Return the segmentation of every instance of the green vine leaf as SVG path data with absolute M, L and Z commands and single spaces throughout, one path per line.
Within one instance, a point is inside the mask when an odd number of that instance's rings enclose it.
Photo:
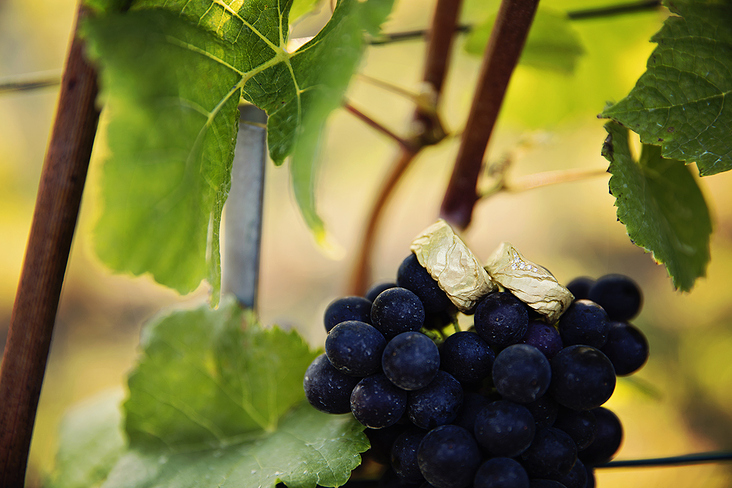
M 56 467 L 53 476 L 48 484 L 49 488 L 89 488 L 101 486 L 108 474 L 127 449 L 121 426 L 122 415 L 120 406 L 123 398 L 123 391 L 119 391 L 105 392 L 74 407 L 63 418 L 59 433 L 59 447 L 56 459 Z
M 129 396 L 123 406 L 124 427 L 129 443 L 121 449 L 115 441 L 115 457 L 101 469 L 98 462 L 94 474 L 104 488 L 200 487 L 204 488 L 233 487 L 240 488 L 273 487 L 280 481 L 291 487 L 339 486 L 344 484 L 361 461 L 360 454 L 370 447 L 362 427 L 351 415 L 330 415 L 317 411 L 304 400 L 302 381 L 305 370 L 317 353 L 310 350 L 298 334 L 277 328 L 265 329 L 257 324 L 251 313 L 241 310 L 234 300 L 227 297 L 216 311 L 205 306 L 192 310 L 175 312 L 154 320 L 143 330 L 141 359 L 129 377 Z M 99 445 L 62 438 L 61 452 L 87 470 L 83 461 Z M 56 474 L 59 487 L 78 486 L 64 481 L 73 472 L 66 470 Z M 93 424 L 102 436 L 122 420 L 118 414 L 111 425 Z
M 585 52 L 578 34 L 572 27 L 570 19 L 564 13 L 540 6 L 537 11 L 519 62 L 525 65 L 540 69 L 557 71 L 561 73 L 569 74 L 573 73 L 580 58 Z M 492 14 L 486 21 L 474 27 L 468 35 L 465 41 L 464 48 L 467 53 L 481 57 L 487 46 L 489 37 L 496 19 L 496 14 Z
M 602 117 L 611 118 L 637 132 L 643 143 L 661 145 L 663 156 L 688 162 L 696 161 L 701 176 L 711 175 L 732 169 L 732 104 L 729 99 L 732 94 L 732 8 L 728 2 L 694 1 L 670 1 L 669 8 L 678 15 L 668 18 L 661 29 L 651 40 L 659 44 L 648 59 L 647 68 L 627 97 L 603 111 Z
M 617 123 L 610 122 L 604 125 L 609 134 L 603 148 L 603 156 L 610 161 L 609 171 L 612 175 L 609 184 L 611 193 L 616 199 L 618 220 L 625 225 L 629 236 L 635 244 L 651 252 L 657 262 L 665 264 L 675 286 L 683 291 L 689 291 L 697 278 L 705 275 L 706 266 L 710 259 L 709 240 L 712 229 L 711 218 L 704 198 L 692 173 L 682 161 L 662 158 L 660 146 L 644 145 L 639 161 L 633 160 L 628 139 L 629 131 Z
M 103 212 L 96 227 L 96 250 L 101 259 L 114 270 L 138 275 L 149 272 L 156 281 L 184 293 L 194 290 L 204 278 L 212 284 L 212 303 L 217 304 L 220 287 L 219 230 L 222 210 L 230 188 L 230 176 L 239 116 L 237 108 L 241 100 L 249 101 L 268 112 L 268 144 L 272 160 L 281 165 L 289 155 L 294 194 L 305 220 L 318 241 L 325 241 L 325 227 L 317 213 L 314 195 L 319 146 L 327 116 L 341 104 L 341 99 L 365 49 L 364 32 L 375 33 L 392 8 L 393 0 L 340 0 L 330 21 L 314 39 L 292 53 L 287 48 L 289 1 L 254 0 L 240 3 L 237 9 L 219 0 L 138 0 L 124 14 L 108 10 L 86 21 L 82 29 L 92 58 L 100 67 L 108 149 L 101 184 Z M 101 11 L 104 1 L 92 0 Z

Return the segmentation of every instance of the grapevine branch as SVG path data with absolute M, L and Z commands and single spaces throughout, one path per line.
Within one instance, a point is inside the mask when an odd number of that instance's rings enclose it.
M 383 125 L 353 106 L 351 102 L 345 101 L 343 108 L 350 113 L 377 131 L 380 132 L 393 140 L 405 150 L 409 150 L 411 147 L 411 142 L 401 137 Z
M 501 107 L 509 81 L 522 51 L 538 5 L 538 0 L 503 0 L 483 59 L 478 85 L 472 104 L 451 178 L 442 205 L 441 214 L 444 219 L 460 229 L 466 228 L 471 220 L 473 208 L 479 197 L 477 193 L 477 184 L 482 168 L 484 154 Z
M 401 145 L 400 150 L 393 163 L 385 182 L 381 187 L 368 216 L 364 235 L 358 252 L 350 286 L 350 293 L 357 295 L 363 295 L 370 284 L 371 255 L 378 227 L 385 208 L 399 181 L 421 149 L 426 145 L 433 144 L 444 138 L 445 134 L 436 112 L 449 61 L 461 4 L 461 0 L 437 0 L 429 32 L 426 60 L 423 75 L 423 82 L 432 92 L 433 102 L 431 110 L 418 105 L 413 116 L 414 124 L 421 128 L 412 137 L 409 145 Z
M 95 70 L 83 59 L 83 42 L 75 35 L 70 47 L 63 76 L 55 120 L 43 168 L 24 262 L 13 310 L 0 373 L 0 486 L 23 486 L 34 422 L 53 331 L 54 322 L 80 204 L 99 115 L 95 102 L 98 91 Z M 85 14 L 82 7 L 77 14 L 77 22 Z

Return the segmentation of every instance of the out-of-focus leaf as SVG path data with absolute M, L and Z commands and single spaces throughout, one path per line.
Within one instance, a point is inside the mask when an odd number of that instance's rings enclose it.
M 66 414 L 61 424 L 59 438 L 59 447 L 56 458 L 56 466 L 48 488 L 91 488 L 101 486 L 107 475 L 125 451 L 126 445 L 121 426 L 121 402 L 124 394 L 120 391 L 106 392 L 75 407 Z
M 291 173 L 295 196 L 306 221 L 320 241 L 325 237 L 324 226 L 315 209 L 314 184 L 317 166 L 317 150 L 327 116 L 337 107 L 365 48 L 364 31 L 375 33 L 391 9 L 393 0 L 340 0 L 328 25 L 312 40 L 293 53 L 287 51 L 289 1 L 272 5 L 268 0 L 251 0 L 234 6 L 211 0 L 138 0 L 127 13 L 107 12 L 86 20 L 83 29 L 92 57 L 100 67 L 110 155 L 104 166 L 101 189 L 103 212 L 96 230 L 96 248 L 101 259 L 113 269 L 137 274 L 151 273 L 155 280 L 186 294 L 207 278 L 213 287 L 212 302 L 217 303 L 220 284 L 219 228 L 222 208 L 227 197 L 238 121 L 237 105 L 244 98 L 268 112 L 268 143 L 271 157 L 279 165 L 292 153 Z
M 628 130 L 615 122 L 609 122 L 605 127 L 609 134 L 603 148 L 603 154 L 610 162 L 609 171 L 612 175 L 609 185 L 611 194 L 616 198 L 618 220 L 625 225 L 629 236 L 634 243 L 652 253 L 655 260 L 664 264 L 676 287 L 684 291 L 690 290 L 697 278 L 705 275 L 706 266 L 710 258 L 709 239 L 712 229 L 711 220 L 706 203 L 693 175 L 683 162 L 662 157 L 660 146 L 644 145 L 639 161 L 635 161 L 631 154 L 628 138 Z
M 728 102 L 732 91 L 732 6 L 729 2 L 674 1 L 669 8 L 680 16 L 669 17 L 662 28 L 651 40 L 659 44 L 649 58 L 646 71 L 626 98 L 606 109 L 601 116 L 616 120 L 640 134 L 642 143 L 661 145 L 663 156 L 689 162 L 696 161 L 701 176 L 714 174 L 732 169 L 732 104 Z
M 539 6 L 519 62 L 525 65 L 541 69 L 553 70 L 565 73 L 572 73 L 584 51 L 580 38 L 571 25 L 571 21 L 563 13 Z M 485 50 L 496 18 L 494 14 L 484 22 L 474 27 L 466 39 L 464 47 L 468 53 L 481 56 Z

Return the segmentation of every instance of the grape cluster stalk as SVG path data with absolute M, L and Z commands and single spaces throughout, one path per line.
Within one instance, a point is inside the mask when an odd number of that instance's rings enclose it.
M 334 300 L 325 311 L 325 353 L 316 358 L 307 370 L 303 382 L 307 399 L 316 409 L 333 414 L 350 413 L 367 428 L 372 457 L 388 466 L 379 485 L 400 487 L 473 488 L 591 488 L 595 486 L 594 466 L 604 464 L 616 454 L 624 435 L 618 416 L 602 405 L 613 395 L 617 377 L 631 374 L 643 366 L 649 355 L 648 343 L 642 332 L 629 322 L 642 308 L 642 295 L 637 283 L 625 276 L 613 274 L 594 279 L 580 276 L 566 285 L 575 299 L 554 324 L 549 322 L 504 288 L 487 294 L 465 316 L 473 320 L 468 330 L 458 330 L 458 309 L 412 253 L 400 265 L 395 283 L 381 283 L 371 288 L 364 297 L 350 296 Z

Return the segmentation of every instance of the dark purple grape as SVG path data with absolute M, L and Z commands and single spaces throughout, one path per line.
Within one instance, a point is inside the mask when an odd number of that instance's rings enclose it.
M 592 286 L 595 282 L 595 280 L 589 277 L 583 276 L 574 279 L 565 287 L 572 293 L 576 300 L 588 298 L 589 291 Z
M 418 331 L 424 325 L 425 313 L 421 300 L 414 293 L 404 288 L 398 287 L 385 290 L 375 299 L 371 308 L 371 322 L 388 340 L 403 332 Z
M 366 293 L 365 298 L 373 302 L 379 294 L 387 289 L 397 287 L 397 284 L 389 282 L 390 283 L 379 283 L 371 287 Z
M 429 337 L 419 332 L 405 332 L 393 338 L 385 347 L 381 362 L 384 373 L 394 385 L 405 390 L 418 390 L 428 385 L 436 377 L 440 364 L 440 356 L 437 346 Z
M 343 373 L 352 376 L 363 377 L 379 372 L 381 365 L 381 359 L 386 343 L 384 336 L 374 327 L 364 322 L 356 321 L 344 321 L 332 328 L 325 341 L 325 352 L 331 364 Z
M 605 344 L 609 330 L 609 320 L 607 314 L 603 308 L 596 303 L 585 299 L 574 301 L 567 310 L 561 317 L 558 323 L 558 329 L 564 346 L 579 345 L 587 345 L 599 349 Z
M 531 478 L 552 478 L 569 473 L 577 458 L 577 446 L 569 435 L 558 429 L 550 427 L 537 431 L 530 447 L 521 454 L 522 463 Z
M 496 457 L 486 461 L 481 465 L 476 473 L 473 484 L 473 488 L 529 488 L 529 478 L 524 468 L 516 461 L 507 457 Z
M 360 379 L 343 374 L 331 365 L 325 354 L 320 354 L 309 366 L 304 374 L 303 386 L 307 399 L 316 409 L 333 414 L 342 414 L 350 411 L 350 394 Z
M 524 405 L 532 414 L 535 420 L 537 429 L 553 426 L 557 417 L 560 406 L 550 395 L 545 394 L 533 402 L 525 404 Z
M 419 445 L 428 432 L 413 427 L 402 433 L 393 443 L 391 453 L 391 465 L 399 478 L 408 483 L 417 482 L 424 479 L 419 467 L 417 457 L 417 453 Z
M 429 272 L 420 264 L 415 254 L 411 254 L 403 260 L 398 270 L 397 277 L 397 282 L 398 286 L 408 289 L 416 294 L 422 302 L 427 313 L 433 313 L 454 308 L 453 304 L 435 280 L 431 276 Z
M 551 361 L 552 375 L 552 381 L 549 392 L 559 404 L 575 410 L 588 410 L 599 406 L 609 399 L 614 390 L 616 382 L 615 372 L 611 362 L 600 350 L 587 346 L 576 345 L 563 348 Z
M 441 368 L 463 383 L 476 383 L 491 375 L 495 354 L 486 342 L 474 332 L 460 331 L 448 337 L 440 347 L 440 358 Z
M 391 426 L 377 429 L 365 428 L 363 433 L 368 437 L 371 447 L 368 451 L 375 461 L 381 464 L 390 464 L 392 446 L 394 442 L 409 426 L 398 423 Z
M 353 389 L 350 399 L 350 409 L 356 419 L 365 426 L 378 429 L 394 425 L 404 414 L 407 404 L 407 392 L 396 387 L 382 374 L 378 374 L 361 379 Z
M 540 350 L 549 360 L 564 347 L 559 333 L 556 328 L 543 322 L 536 320 L 531 320 L 528 325 L 527 330 L 520 342 L 526 344 L 533 346 Z
M 630 278 L 626 276 L 618 274 L 609 274 L 598 279 L 588 292 L 588 298 L 597 303 L 605 309 L 611 320 L 622 321 L 626 321 L 635 317 L 640 311 L 642 304 L 642 294 L 638 285 Z
M 526 306 L 509 292 L 495 292 L 487 295 L 481 300 L 476 309 L 474 319 L 475 330 L 490 346 L 504 347 L 519 342 L 526 332 L 529 318 Z
M 552 478 L 563 484 L 567 488 L 586 488 L 588 477 L 587 471 L 581 460 L 577 459 L 574 465 L 568 474 L 564 475 L 560 475 Z
M 408 415 L 413 424 L 424 429 L 429 429 L 452 422 L 456 418 L 463 399 L 463 391 L 459 382 L 445 371 L 438 371 L 437 376 L 428 386 L 422 389 L 409 392 L 408 409 Z
M 330 303 L 326 309 L 324 315 L 324 325 L 327 332 L 329 332 L 338 324 L 344 321 L 355 320 L 371 324 L 371 312 L 372 302 L 363 297 L 353 296 L 338 298 Z
M 592 410 L 597 422 L 597 427 L 595 439 L 590 445 L 579 453 L 580 458 L 587 466 L 593 466 L 607 462 L 612 458 L 619 448 L 623 438 L 623 430 L 621 422 L 613 412 L 603 407 L 600 407 Z
M 649 357 L 649 344 L 644 334 L 636 327 L 626 322 L 611 322 L 607 341 L 601 350 L 603 351 L 613 364 L 617 376 L 624 376 L 632 374 L 643 366 Z
M 469 432 L 461 427 L 453 425 L 443 425 L 428 432 L 420 444 L 418 451 L 418 461 L 420 469 L 426 481 L 436 488 L 465 488 L 471 484 L 481 461 L 481 456 L 477 443 Z
M 554 426 L 570 435 L 577 445 L 578 450 L 585 449 L 594 440 L 596 433 L 596 420 L 594 414 L 590 410 L 577 411 L 564 407 L 560 407 Z
M 495 456 L 515 457 L 528 448 L 533 440 L 535 432 L 535 421 L 528 409 L 521 405 L 503 400 L 492 402 L 479 411 L 475 419 L 474 434 L 477 442 Z
M 552 370 L 548 359 L 537 348 L 524 344 L 515 344 L 507 347 L 498 354 L 493 365 L 492 376 L 494 384 L 499 393 L 506 399 L 518 403 L 530 403 L 543 395 L 548 390 L 552 376 Z

